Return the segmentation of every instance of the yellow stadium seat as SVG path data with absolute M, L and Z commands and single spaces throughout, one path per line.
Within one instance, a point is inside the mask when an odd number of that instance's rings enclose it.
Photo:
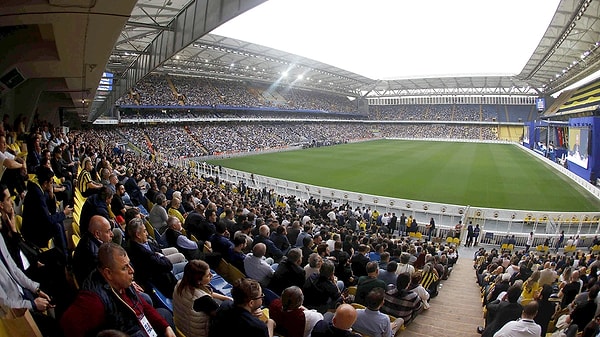
M 18 215 L 15 215 L 15 226 L 18 233 L 21 233 L 22 223 L 22 216 Z
M 564 251 L 565 254 L 571 254 L 575 252 L 576 250 L 576 246 L 572 245 L 567 245 L 569 246 L 565 246 Z
M 75 234 L 72 234 L 71 238 L 72 238 L 73 243 L 73 247 L 76 248 L 80 240 L 80 237 Z
M 351 295 L 356 295 L 357 290 L 357 286 L 349 286 L 348 289 L 348 294 Z
M 458 238 L 453 238 L 453 243 L 457 246 L 461 245 L 460 244 L 460 239 Z
M 599 244 L 592 246 L 592 250 L 591 248 L 593 254 L 596 254 L 600 252 L 600 244 Z
M 448 244 L 452 244 L 453 242 L 453 237 L 449 236 L 446 238 L 446 241 Z
M 352 307 L 354 307 L 356 309 L 365 309 L 367 308 L 363 305 L 356 303 L 351 303 Z
M 156 240 L 155 231 L 153 226 L 147 221 L 145 221 L 145 226 L 148 233 L 152 238 Z
M 78 222 L 74 221 L 72 221 L 71 225 L 73 230 L 73 234 L 79 236 L 77 237 L 81 237 L 80 227 Z

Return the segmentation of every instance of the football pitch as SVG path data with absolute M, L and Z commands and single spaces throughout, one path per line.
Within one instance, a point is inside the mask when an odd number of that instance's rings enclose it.
M 243 157 L 209 161 L 213 164 L 281 179 L 350 191 L 397 198 L 482 207 L 540 211 L 600 211 L 600 202 L 580 187 L 544 163 L 512 145 L 504 144 L 392 140 L 373 141 L 285 152 L 254 155 Z

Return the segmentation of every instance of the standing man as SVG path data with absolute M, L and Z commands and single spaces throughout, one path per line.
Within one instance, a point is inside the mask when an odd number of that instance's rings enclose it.
M 462 227 L 463 227 L 462 222 L 462 220 L 459 220 L 458 224 L 455 225 L 454 230 L 454 238 L 458 238 L 460 239 Z
M 399 226 L 398 228 L 399 232 L 399 236 L 404 236 L 406 231 L 406 223 L 407 219 L 404 213 L 403 212 L 399 220 Z
M 427 227 L 428 242 L 429 241 L 431 241 L 432 234 L 434 233 L 435 229 L 435 221 L 433 217 L 431 217 L 430 222 L 426 227 Z
M 559 248 L 561 247 L 564 241 L 564 230 L 562 230 L 560 235 L 556 243 L 555 249 L 555 253 L 558 253 Z
M 480 230 L 479 224 L 476 224 L 475 228 L 473 230 L 473 236 L 474 246 L 477 246 L 478 244 L 478 237 L 480 234 Z
M 470 221 L 468 226 L 467 227 L 467 239 L 465 245 L 466 247 L 470 247 L 473 243 L 473 238 L 474 230 L 472 224 L 472 222 Z
M 393 235 L 397 228 L 397 225 L 398 219 L 395 213 L 392 213 L 389 224 L 390 232 Z
M 531 231 L 527 239 L 525 247 L 525 253 L 528 253 L 530 248 L 533 244 L 534 240 L 534 233 L 532 232 Z

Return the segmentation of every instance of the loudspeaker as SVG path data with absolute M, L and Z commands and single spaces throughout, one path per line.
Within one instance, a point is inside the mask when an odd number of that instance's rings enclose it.
M 9 89 L 13 89 L 14 88 L 26 80 L 22 74 L 21 74 L 17 68 L 13 68 L 2 76 L 1 78 L 0 76 L 0 83 L 2 83 L 5 87 Z

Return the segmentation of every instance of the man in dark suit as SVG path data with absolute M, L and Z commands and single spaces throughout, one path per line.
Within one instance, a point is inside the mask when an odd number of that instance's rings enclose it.
M 357 277 L 364 276 L 368 275 L 366 268 L 367 263 L 369 262 L 369 258 L 366 256 L 368 253 L 368 246 L 361 244 L 358 248 L 357 252 L 351 259 L 351 267 L 353 274 Z
M 68 253 L 64 226 L 63 221 L 72 211 L 72 207 L 66 206 L 62 212 L 51 213 L 48 207 L 48 198 L 53 195 L 53 180 L 54 174 L 49 167 L 40 166 L 36 172 L 37 182 L 30 180 L 27 185 L 28 192 L 25 197 L 23 206 L 26 210 L 23 214 L 22 233 L 23 237 L 28 241 L 40 247 L 47 247 L 49 239 L 54 238 L 54 245 L 66 256 Z
M 521 316 L 523 308 L 519 303 L 517 303 L 521 293 L 521 288 L 517 286 L 510 286 L 502 300 L 495 300 L 487 304 L 486 328 L 478 327 L 477 331 L 482 334 L 482 337 L 491 337 L 507 323 L 507 322 L 519 319 Z
M 129 237 L 129 241 L 128 254 L 135 269 L 135 279 L 146 289 L 151 289 L 152 285 L 156 286 L 165 296 L 172 298 L 173 289 L 176 283 L 176 278 L 172 272 L 173 266 L 171 262 L 162 252 L 158 246 L 148 239 L 148 233 L 142 220 L 134 217 L 127 225 L 127 230 Z

